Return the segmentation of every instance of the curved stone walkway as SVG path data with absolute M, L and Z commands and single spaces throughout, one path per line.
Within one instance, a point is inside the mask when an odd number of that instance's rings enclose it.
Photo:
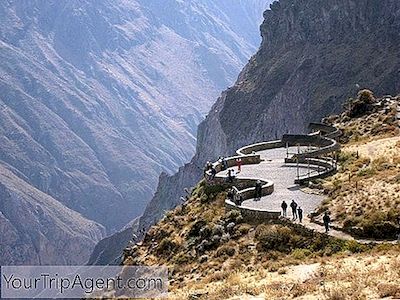
M 281 204 L 284 199 L 289 206 L 292 199 L 296 201 L 299 206 L 303 209 L 303 226 L 321 233 L 325 233 L 325 227 L 318 224 L 311 222 L 307 216 L 310 213 L 314 211 L 325 198 L 324 196 L 306 193 L 301 190 L 299 185 L 293 183 L 297 176 L 296 164 L 287 164 L 283 161 L 287 157 L 286 148 L 276 148 L 257 152 L 263 160 L 260 164 L 254 165 L 243 165 L 240 173 L 236 173 L 237 167 L 228 168 L 234 170 L 238 178 L 257 178 L 274 182 L 274 192 L 270 195 L 263 197 L 259 200 L 252 199 L 246 200 L 242 203 L 242 207 L 254 209 L 262 209 L 276 212 L 281 211 Z M 334 237 L 346 240 L 355 240 L 361 243 L 381 243 L 386 241 L 367 240 L 357 239 L 342 231 L 336 230 L 331 228 L 328 234 Z M 315 166 L 309 169 L 307 165 L 300 165 L 299 171 L 300 175 L 307 174 L 311 169 L 311 172 L 319 172 Z M 292 154 L 298 151 L 297 147 L 290 147 L 288 151 Z M 226 170 L 219 173 L 217 176 L 226 176 L 228 171 Z M 288 217 L 291 218 L 291 208 L 288 206 Z M 301 151 L 305 151 L 305 147 L 302 147 Z M 388 241 L 394 243 L 397 241 Z

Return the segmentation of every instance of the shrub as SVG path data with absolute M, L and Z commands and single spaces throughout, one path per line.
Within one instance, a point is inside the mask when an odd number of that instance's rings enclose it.
M 368 104 L 372 104 L 375 100 L 375 98 L 373 92 L 367 89 L 363 89 L 358 92 L 358 99 L 363 102 Z
M 259 242 L 261 246 L 264 250 L 277 250 L 283 252 L 288 252 L 292 245 L 291 246 L 292 233 L 291 229 L 285 226 L 273 225 L 267 226 L 269 225 L 261 225 L 257 227 L 255 235 L 256 238 Z
M 371 109 L 371 105 L 375 100 L 374 96 L 372 92 L 368 90 L 363 90 L 358 93 L 358 95 L 357 99 L 351 99 L 348 104 L 348 116 L 351 117 L 359 117 L 364 115 L 370 111 Z
M 244 235 L 248 233 L 252 227 L 251 225 L 246 224 L 242 224 L 238 227 L 237 231 L 239 235 Z
M 196 221 L 192 226 L 189 232 L 188 233 L 188 237 L 196 237 L 200 235 L 200 232 L 203 227 L 204 229 L 207 224 L 204 220 L 198 220 L 200 221 Z
M 234 245 L 235 244 L 229 243 L 227 244 L 222 246 L 218 249 L 216 253 L 216 257 L 229 256 L 234 256 L 236 252 Z
M 175 258 L 175 263 L 179 265 L 182 265 L 187 263 L 191 261 L 192 259 L 192 257 L 187 254 L 183 253 L 179 253 Z
M 366 246 L 359 243 L 353 240 L 349 240 L 351 241 L 347 241 L 345 245 L 345 249 L 346 249 L 353 253 L 360 253 L 366 250 Z
M 363 230 L 363 235 L 367 237 L 375 238 L 379 239 L 394 238 L 397 236 L 398 228 L 396 225 L 391 222 L 386 220 L 386 215 L 383 213 L 375 213 L 369 218 L 361 222 L 361 226 Z
M 283 275 L 283 274 L 287 274 L 288 270 L 288 269 L 284 267 L 279 269 L 278 270 L 278 274 Z
M 303 260 L 310 255 L 311 255 L 312 252 L 310 250 L 306 249 L 294 249 L 296 250 L 292 251 L 291 256 L 295 259 L 299 260 Z
M 241 212 L 238 210 L 230 210 L 224 217 L 224 219 L 226 223 L 235 222 L 233 223 L 238 223 L 238 221 L 242 219 Z
M 374 169 L 370 167 L 367 167 L 362 169 L 357 172 L 357 176 L 362 177 L 370 177 L 374 175 L 376 173 Z
M 168 238 L 164 238 L 157 247 L 157 253 L 160 254 L 164 254 L 173 253 L 179 247 L 178 244 Z
M 218 194 L 224 191 L 225 189 L 226 188 L 222 185 L 206 185 L 204 191 L 206 195 L 210 198 L 214 198 L 216 194 Z

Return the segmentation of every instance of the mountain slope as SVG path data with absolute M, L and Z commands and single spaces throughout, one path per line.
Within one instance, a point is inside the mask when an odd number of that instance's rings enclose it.
M 385 93 L 397 94 L 400 89 L 400 50 L 398 46 L 400 39 L 400 2 L 393 0 L 332 1 L 312 0 L 282 0 L 273 4 L 264 14 L 265 20 L 261 27 L 263 41 L 259 50 L 244 69 L 235 85 L 223 93 L 212 108 L 205 121 L 199 125 L 196 154 L 191 162 L 174 175 L 169 177 L 164 176 L 160 181 L 157 192 L 140 220 L 140 228 L 147 228 L 156 220 L 160 219 L 166 211 L 178 205 L 185 188 L 195 185 L 202 173 L 200 169 L 207 160 L 215 160 L 218 156 L 231 154 L 241 146 L 278 137 L 285 133 L 305 131 L 308 122 L 320 120 L 323 116 L 340 111 L 343 103 L 347 98 L 356 94 L 360 87 L 369 87 L 379 95 Z
M 162 6 L 153 1 L 33 1 L 23 5 L 12 1 L 4 1 L 0 6 L 4 26 L 1 35 L 1 114 L 5 124 L 1 128 L 11 147 L 1 148 L 1 160 L 16 167 L 27 176 L 33 185 L 54 196 L 68 206 L 112 229 L 118 228 L 140 213 L 155 186 L 158 173 L 163 169 L 172 172 L 193 154 L 195 128 L 218 90 L 230 83 L 255 46 L 231 30 L 229 26 L 233 19 L 213 10 L 203 3 L 187 4 L 175 1 L 164 1 Z M 125 215 L 105 218 L 105 210 L 109 211 L 112 206 L 125 207 Z M 19 148 L 31 143 L 31 149 L 12 158 L 15 154 L 8 150 L 17 144 Z M 24 169 L 30 164 L 36 165 L 29 175 Z M 189 22 L 197 18 L 202 21 L 198 25 Z M 78 198 L 82 195 L 88 198 L 85 204 Z M 93 204 L 97 210 L 89 210 Z
M 94 246 L 106 234 L 103 226 L 84 218 L 79 214 L 65 207 L 53 198 L 34 188 L 5 168 L 0 165 L 0 234 L 1 240 L 0 244 L 1 250 L 0 265 L 28 265 L 83 264 Z
M 26 2 L 7 0 L 0 3 L 0 166 L 9 170 L 31 188 L 40 191 L 72 210 L 79 212 L 83 217 L 104 225 L 109 233 L 119 229 L 142 212 L 156 186 L 159 173 L 163 170 L 171 173 L 191 157 L 194 151 L 196 128 L 216 95 L 236 78 L 241 68 L 256 48 L 258 41 L 257 29 L 265 2 L 259 0 L 215 3 L 211 1 L 150 1 L 146 0 L 128 1 L 35 0 Z

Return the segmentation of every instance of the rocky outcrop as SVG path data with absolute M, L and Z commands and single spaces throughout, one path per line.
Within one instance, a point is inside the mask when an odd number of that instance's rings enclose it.
M 86 265 L 120 265 L 122 261 L 123 251 L 127 246 L 130 240 L 134 239 L 134 232 L 137 231 L 138 219 L 123 230 L 110 236 L 105 238 L 98 243 L 95 247 Z
M 261 27 L 263 41 L 259 50 L 244 69 L 235 85 L 223 93 L 211 110 L 205 121 L 199 125 L 197 150 L 192 162 L 173 176 L 161 179 L 156 195 L 150 203 L 141 219 L 141 223 L 144 227 L 160 217 L 166 207 L 173 208 L 186 187 L 194 185 L 201 176 L 199 169 L 207 160 L 214 160 L 220 155 L 230 155 L 238 148 L 244 145 L 276 138 L 282 134 L 306 132 L 308 123 L 319 120 L 326 115 L 339 112 L 344 102 L 362 87 L 368 87 L 378 94 L 389 93 L 396 94 L 400 89 L 399 71 L 400 67 L 400 2 L 396 0 L 344 0 L 325 1 L 321 0 L 281 0 L 271 5 L 271 9 L 264 12 L 265 20 Z M 153 208 L 158 206 L 163 210 L 157 210 Z

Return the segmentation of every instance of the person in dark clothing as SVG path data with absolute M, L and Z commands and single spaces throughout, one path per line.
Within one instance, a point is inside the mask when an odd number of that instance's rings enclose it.
M 233 189 L 229 189 L 227 195 L 227 199 L 231 201 L 232 201 L 234 200 L 234 196 L 235 194 Z
M 293 220 L 296 220 L 297 218 L 297 206 L 298 206 L 296 202 L 293 199 L 290 205 L 291 209 L 292 207 L 292 212 Z
M 281 207 L 283 212 L 282 216 L 283 214 L 283 217 L 287 217 L 287 208 L 288 206 L 286 202 L 284 200 L 281 205 Z
M 215 177 L 217 173 L 216 169 L 213 167 L 211 169 L 211 178 L 209 179 L 214 180 Z
M 226 159 L 224 157 L 223 160 L 223 166 L 224 170 L 228 169 L 228 163 Z
M 328 212 L 325 212 L 325 213 L 323 217 L 323 221 L 325 228 L 325 229 L 326 234 L 329 230 L 329 225 L 331 221 L 330 216 L 329 218 Z
M 212 166 L 212 163 L 209 161 L 208 160 L 204 168 L 204 176 L 205 176 L 207 171 L 211 170 Z
M 228 182 L 232 183 L 235 177 L 233 173 L 234 171 L 231 169 L 229 169 L 228 172 L 228 179 L 227 177 L 228 181 Z
M 242 204 L 244 200 L 242 195 L 239 195 L 235 198 L 237 198 L 237 205 L 240 206 L 242 205 L 240 204 Z
M 301 222 L 302 224 L 303 215 L 303 211 L 301 207 L 298 207 L 297 211 L 300 224 Z
M 260 180 L 259 179 L 256 183 L 255 188 L 255 197 L 254 195 L 255 200 L 259 200 L 262 196 L 262 185 Z

